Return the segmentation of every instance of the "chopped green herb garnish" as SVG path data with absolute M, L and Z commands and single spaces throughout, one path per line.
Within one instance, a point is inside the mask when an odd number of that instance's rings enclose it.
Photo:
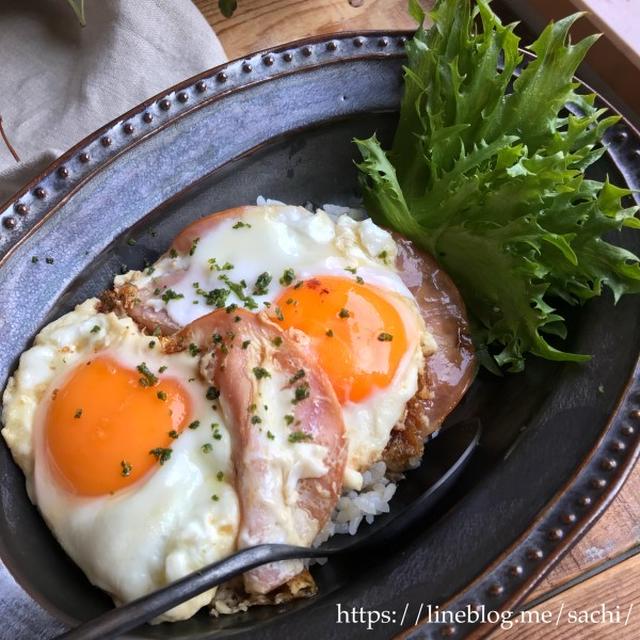
M 32 256 L 31 258 L 31 262 L 34 264 L 38 263 L 39 262 L 39 258 L 36 256 Z
M 139 384 L 144 387 L 150 387 L 154 385 L 158 382 L 157 376 L 150 371 L 145 362 L 144 362 L 137 366 L 137 371 L 144 377 L 139 379 Z
M 243 341 L 241 346 L 242 348 L 243 349 L 247 349 L 250 344 L 250 340 L 247 340 Z
M 393 340 L 393 335 L 389 333 L 383 332 L 379 334 L 377 339 L 382 342 L 389 342 Z
M 94 325 L 90 331 L 90 333 L 98 333 L 101 329 L 102 328 L 98 325 Z
M 212 500 L 217 502 L 218 500 L 219 502 L 219 496 L 217 494 L 213 494 L 211 497 Z
M 176 430 L 172 430 L 168 432 L 169 437 L 173 439 L 177 439 L 179 435 L 179 434 Z
M 132 470 L 132 465 L 128 462 L 126 460 L 122 460 L 120 463 L 121 469 L 121 474 L 123 477 L 127 477 L 131 474 Z
M 207 390 L 206 394 L 206 398 L 209 400 L 217 400 L 220 396 L 220 392 L 217 387 L 213 386 L 210 386 Z
M 276 336 L 271 341 L 274 346 L 279 347 L 282 345 L 283 341 L 282 337 L 280 336 Z
M 284 416 L 285 422 L 288 425 L 294 424 L 293 423 L 295 419 L 293 415 L 289 414 L 288 414 Z
M 157 392 L 157 398 L 163 401 L 166 401 L 167 399 L 167 393 L 161 390 Z
M 284 286 L 289 286 L 294 281 L 295 277 L 295 271 L 291 268 L 286 268 L 283 274 L 279 280 L 280 284 Z
M 289 380 L 289 384 L 292 384 L 296 382 L 305 376 L 305 372 L 303 369 L 299 369 Z
M 200 348 L 194 343 L 190 343 L 188 347 L 189 352 L 192 357 L 196 357 L 200 352 Z
M 272 276 L 267 272 L 263 272 L 258 276 L 252 292 L 253 295 L 266 295 L 268 292 L 268 288 L 272 280 Z
M 162 365 L 158 370 L 160 374 L 164 373 L 167 369 L 168 367 L 166 365 Z
M 269 430 L 268 429 L 266 435 L 268 439 L 273 440 L 275 439 L 275 437 L 273 433 Z
M 223 308 L 229 295 L 231 293 L 229 289 L 222 288 L 218 288 L 207 291 L 203 290 L 198 286 L 196 289 L 196 294 L 204 297 L 205 301 L 208 306 L 214 306 L 217 308 Z
M 46 264 L 53 264 L 54 262 L 54 258 L 52 257 L 46 257 L 45 260 Z
M 136 239 L 130 238 L 127 240 L 127 244 L 130 246 L 135 246 L 137 243 Z
M 338 314 L 339 317 L 342 318 L 346 318 L 350 317 L 350 312 L 345 308 L 341 308 Z
M 192 245 L 189 251 L 189 255 L 192 256 L 193 256 L 196 250 L 198 244 L 200 240 L 199 236 L 198 238 L 193 239 Z
M 219 471 L 218 473 L 217 471 L 216 477 L 218 481 L 222 481 L 224 479 L 224 475 L 223 471 Z
M 267 370 L 262 367 L 253 367 L 253 372 L 256 378 L 259 380 L 263 378 L 271 377 L 271 375 Z
M 253 415 L 250 420 L 251 424 L 255 425 L 256 424 L 262 423 L 262 419 L 257 415 Z
M 155 346 L 156 342 L 154 340 L 150 340 L 148 344 L 148 348 L 153 349 Z
M 184 298 L 183 294 L 178 293 L 171 289 L 166 289 L 164 293 L 162 294 L 161 298 L 166 304 L 171 300 L 176 300 Z
M 188 428 L 193 430 L 199 427 L 200 423 L 199 419 L 194 421 L 192 421 L 188 426 Z
M 333 337 L 334 335 L 334 333 L 332 329 L 328 329 L 325 333 L 326 336 L 329 337 Z
M 83 412 L 82 408 L 78 408 L 80 409 L 77 409 L 74 415 L 74 418 L 77 419 L 81 418 Z
M 276 306 L 274 312 L 275 310 L 275 314 L 278 320 L 283 321 L 284 321 L 284 316 L 280 307 L 278 306 Z
M 206 443 L 202 445 L 201 449 L 203 453 L 209 453 L 211 452 L 213 448 L 211 444 L 210 443 Z
M 310 394 L 310 388 L 307 382 L 302 384 L 295 388 L 293 403 L 296 404 L 308 398 Z
M 244 291 L 246 284 L 243 279 L 239 282 L 232 281 L 226 274 L 218 275 L 218 279 L 224 282 L 231 290 L 243 303 L 245 307 L 251 310 L 257 309 L 258 305 L 252 297 L 246 295 Z
M 246 228 L 250 228 L 251 226 L 251 224 L 243 222 L 244 221 L 239 220 L 231 227 L 234 229 L 238 229 L 246 227 Z
M 157 447 L 149 451 L 150 455 L 154 456 L 158 462 L 162 465 L 170 459 L 172 452 L 172 448 L 165 448 Z
M 311 435 L 300 431 L 296 431 L 291 433 L 288 437 L 288 441 L 292 443 L 297 443 L 311 440 L 313 439 Z
M 359 284 L 364 284 L 364 279 L 360 276 L 356 276 L 356 282 Z
M 355 275 L 357 272 L 357 267 L 345 267 L 345 271 L 347 271 Z

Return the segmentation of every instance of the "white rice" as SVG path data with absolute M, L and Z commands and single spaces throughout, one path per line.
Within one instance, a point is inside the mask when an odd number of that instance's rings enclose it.
M 363 521 L 371 524 L 376 516 L 390 511 L 389 503 L 395 493 L 397 485 L 386 476 L 386 464 L 381 461 L 376 463 L 363 473 L 363 485 L 360 491 L 352 490 L 344 493 L 339 500 L 331 518 L 315 539 L 313 546 L 318 546 L 335 534 L 347 534 L 354 535 Z

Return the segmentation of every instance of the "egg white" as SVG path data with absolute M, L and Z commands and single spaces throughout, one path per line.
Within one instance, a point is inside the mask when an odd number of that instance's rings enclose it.
M 207 384 L 198 376 L 198 359 L 185 352 L 168 355 L 161 353 L 158 343 L 150 348 L 151 338 L 142 334 L 131 319 L 96 312 L 97 301 L 93 298 L 44 328 L 36 337 L 34 346 L 22 354 L 17 371 L 8 384 L 3 397 L 3 434 L 16 460 L 25 473 L 29 494 L 57 539 L 71 558 L 81 567 L 92 583 L 110 593 L 116 602 L 130 601 L 234 552 L 239 526 L 239 505 L 235 490 L 228 480 L 233 478 L 230 437 L 221 416 L 206 399 Z M 123 365 L 133 369 L 143 361 L 156 373 L 161 366 L 168 366 L 165 375 L 178 378 L 191 397 L 193 419 L 201 422 L 197 429 L 185 429 L 172 444 L 172 457 L 135 483 L 111 495 L 84 497 L 69 493 L 58 484 L 49 464 L 43 441 L 43 420 L 51 393 L 74 367 L 97 352 L 107 353 Z M 161 619 L 168 620 L 186 619 L 210 601 L 216 591 L 211 590 L 167 612 Z M 211 423 L 219 423 L 220 440 L 212 440 Z M 213 445 L 208 454 L 201 449 L 206 442 Z
M 156 310 L 164 309 L 175 322 L 183 326 L 213 310 L 197 292 L 197 288 L 207 291 L 227 286 L 218 276 L 225 274 L 234 282 L 245 281 L 249 295 L 258 276 L 266 271 L 273 277 L 266 294 L 251 296 L 261 309 L 275 301 L 286 287 L 278 281 L 286 269 L 294 269 L 296 281 L 326 275 L 355 278 L 356 274 L 366 282 L 392 294 L 393 299 L 399 299 L 408 335 L 419 335 L 406 352 L 391 383 L 358 403 L 347 403 L 343 408 L 349 451 L 344 483 L 346 489 L 359 489 L 362 485 L 362 472 L 380 458 L 395 424 L 403 418 L 406 404 L 418 389 L 418 373 L 423 366 L 425 357 L 435 351 L 436 346 L 421 317 L 415 300 L 395 269 L 396 245 L 391 234 L 368 219 L 356 220 L 348 215 L 330 215 L 319 209 L 315 214 L 302 207 L 270 204 L 244 209 L 239 217 L 225 219 L 197 240 L 190 255 L 164 255 L 147 272 L 132 271 L 115 279 L 116 288 L 130 282 L 140 289 L 154 290 L 163 277 L 180 271 L 184 273 L 170 288 L 183 297 L 165 302 L 159 293 L 147 302 Z M 209 268 L 212 257 L 220 267 L 228 263 L 234 267 L 224 272 Z M 232 292 L 225 303 L 243 306 L 243 301 Z M 236 228 L 239 219 L 245 224 Z

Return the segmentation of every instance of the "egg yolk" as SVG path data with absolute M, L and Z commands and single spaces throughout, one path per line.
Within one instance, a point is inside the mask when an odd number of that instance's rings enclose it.
M 284 328 L 295 327 L 310 337 L 313 348 L 341 403 L 361 401 L 377 389 L 387 387 L 392 380 L 408 347 L 404 323 L 397 308 L 380 289 L 345 278 L 334 276 L 320 276 L 286 289 L 270 309 L 271 318 Z
M 109 356 L 100 356 L 90 361 L 78 365 L 61 387 L 54 391 L 46 413 L 44 428 L 45 446 L 53 469 L 62 486 L 74 493 L 84 496 L 94 496 L 112 493 L 137 481 L 156 465 L 167 460 L 171 444 L 186 424 L 191 412 L 189 396 L 179 382 L 170 378 L 160 378 L 141 365 L 142 371 L 125 368 Z

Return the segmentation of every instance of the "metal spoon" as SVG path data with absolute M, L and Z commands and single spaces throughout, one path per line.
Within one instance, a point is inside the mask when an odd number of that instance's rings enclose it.
M 480 420 L 469 420 L 445 428 L 426 447 L 420 467 L 407 473 L 407 478 L 400 483 L 393 499 L 393 512 L 376 517 L 374 524 L 361 526 L 355 536 L 337 535 L 315 549 L 282 544 L 264 544 L 244 549 L 220 561 L 207 566 L 165 587 L 105 613 L 59 636 L 57 640 L 94 640 L 115 637 L 157 617 L 164 612 L 234 577 L 260 565 L 281 560 L 304 558 L 319 558 L 364 551 L 382 545 L 408 529 L 426 514 L 454 484 L 477 445 L 481 434 Z

